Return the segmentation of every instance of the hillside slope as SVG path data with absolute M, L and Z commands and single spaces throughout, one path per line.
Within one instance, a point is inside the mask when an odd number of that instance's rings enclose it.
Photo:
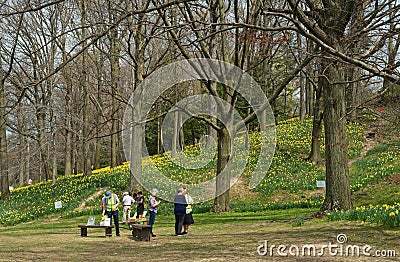
M 323 169 L 303 160 L 309 151 L 312 123 L 311 119 L 302 122 L 297 119 L 286 120 L 277 124 L 277 150 L 270 169 L 266 177 L 259 186 L 255 188 L 250 198 L 246 193 L 246 189 L 252 164 L 256 161 L 257 143 L 257 134 L 251 134 L 250 143 L 253 149 L 248 162 L 248 166 L 241 180 L 242 185 L 232 202 L 231 207 L 233 211 L 256 211 L 270 209 L 278 209 L 296 207 L 319 207 L 323 197 L 323 191 L 316 189 L 316 180 L 324 178 Z M 109 188 L 116 192 L 121 192 L 127 188 L 129 179 L 129 167 L 127 163 L 112 169 L 107 167 L 94 171 L 91 176 L 75 175 L 58 178 L 55 186 L 49 181 L 13 190 L 10 199 L 0 202 L 0 224 L 10 225 L 31 220 L 43 216 L 62 213 L 65 217 L 99 212 L 99 202 L 100 196 L 91 200 L 85 200 L 101 188 Z M 351 169 L 351 186 L 353 191 L 357 192 L 369 185 L 374 184 L 398 171 L 400 156 L 394 152 L 398 149 L 396 145 L 390 153 L 384 148 L 379 147 L 368 152 L 364 158 L 356 160 Z M 189 182 L 202 181 L 205 177 L 203 171 L 198 170 L 178 172 L 166 155 L 160 155 L 143 160 L 143 172 L 152 172 L 149 168 L 150 162 L 161 163 L 166 175 L 178 181 Z M 349 140 L 349 158 L 356 158 L 361 154 L 363 145 L 363 126 L 358 124 L 352 124 L 348 126 Z M 209 210 L 211 203 L 195 204 L 195 212 L 205 212 Z M 210 164 L 206 173 L 206 178 L 215 176 L 214 166 Z M 185 154 L 197 154 L 198 146 L 187 147 Z M 172 204 L 164 203 L 162 212 L 169 214 L 172 210 Z M 53 203 L 57 201 L 62 201 L 63 206 L 62 210 L 56 210 Z M 84 210 L 73 211 L 84 203 Z

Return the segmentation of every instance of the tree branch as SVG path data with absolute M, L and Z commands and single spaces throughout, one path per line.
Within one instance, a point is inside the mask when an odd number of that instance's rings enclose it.
M 17 11 L 9 13 L 1 13 L 0 16 L 7 17 L 8 17 L 20 14 L 24 14 L 26 13 L 38 11 L 47 7 L 58 4 L 59 3 L 66 1 L 64 0 L 57 0 L 55 1 L 43 4 L 39 6 L 27 9 L 21 11 Z
M 147 13 L 160 10 L 177 4 L 182 3 L 189 2 L 195 0 L 176 0 L 150 8 L 137 10 L 129 12 L 123 16 L 113 24 L 109 26 L 106 30 L 99 34 L 94 37 L 92 41 L 90 41 L 87 45 L 72 56 L 67 60 L 60 64 L 54 71 L 37 81 L 29 84 L 32 86 L 37 86 L 60 71 L 60 70 L 84 52 L 91 46 L 97 42 L 100 39 L 106 35 L 113 29 L 117 27 L 123 21 L 133 15 L 143 13 Z

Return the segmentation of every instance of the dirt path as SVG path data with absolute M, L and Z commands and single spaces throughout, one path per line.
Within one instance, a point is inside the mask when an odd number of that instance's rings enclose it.
M 367 152 L 379 144 L 379 142 L 374 138 L 366 138 L 366 142 L 364 143 L 362 151 L 360 155 L 360 156 L 357 157 L 349 161 L 349 166 L 351 166 L 356 161 L 364 158 Z
M 366 153 L 373 148 L 377 146 L 380 142 L 378 137 L 379 127 L 382 123 L 376 123 L 372 125 L 366 128 L 367 129 L 363 132 L 366 134 L 366 141 L 363 146 L 361 154 L 357 157 L 349 161 L 349 166 L 350 166 L 355 162 L 365 157 Z
M 102 187 L 104 188 L 100 188 L 93 194 L 86 199 L 82 201 L 82 203 L 73 211 L 80 211 L 84 209 L 86 205 L 86 203 L 90 201 L 95 198 L 99 197 L 99 195 L 101 195 L 104 191 L 105 189 L 106 191 L 106 187 Z
M 230 192 L 232 198 L 237 199 L 247 198 L 248 199 L 255 199 L 258 197 L 258 193 L 254 192 L 249 189 L 248 182 L 242 177 L 240 177 L 236 183 L 231 187 Z

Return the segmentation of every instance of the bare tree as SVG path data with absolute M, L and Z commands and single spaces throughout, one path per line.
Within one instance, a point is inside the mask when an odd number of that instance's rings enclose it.
M 174 20 L 169 18 L 169 12 L 162 10 L 158 11 L 172 39 L 184 58 L 190 58 L 200 56 L 207 58 L 217 58 L 223 61 L 232 62 L 237 66 L 245 71 L 249 70 L 252 66 L 248 57 L 250 53 L 251 46 L 247 40 L 255 36 L 253 29 L 261 30 L 266 29 L 258 24 L 261 7 L 260 2 L 256 1 L 253 6 L 240 9 L 239 2 L 235 2 L 233 6 L 239 9 L 233 11 L 233 15 L 236 19 L 235 23 L 231 23 L 227 18 L 228 12 L 232 12 L 223 1 L 212 1 L 202 10 L 197 6 L 192 8 L 191 4 L 185 4 L 179 7 L 180 14 L 191 30 L 189 34 L 196 51 L 192 52 L 186 43 L 186 38 L 181 36 L 177 28 L 180 28 L 182 24 L 173 24 Z M 236 127 L 230 125 L 231 109 L 217 102 L 217 110 L 219 115 L 223 117 L 227 125 L 216 123 L 209 118 L 201 119 L 217 131 L 217 147 L 218 151 L 216 172 L 219 174 L 224 173 L 224 175 L 217 175 L 216 182 L 216 196 L 213 207 L 213 211 L 218 212 L 228 211 L 230 199 L 229 192 L 230 182 L 230 160 L 233 156 L 230 146 L 230 141 L 232 132 Z M 219 97 L 233 107 L 235 107 L 237 101 L 238 95 L 235 91 L 227 86 L 221 85 L 217 91 L 216 86 L 209 82 L 204 82 L 204 85 L 210 94 L 214 96 Z M 298 67 L 288 73 L 288 74 L 274 90 L 269 99 L 271 102 L 277 99 L 286 86 L 299 72 L 303 68 L 311 61 L 312 56 L 308 56 L 302 61 Z M 256 119 L 256 113 L 253 112 L 243 120 L 247 124 Z M 230 23 L 244 28 L 245 30 L 236 30 L 236 27 L 229 27 Z M 280 27 L 275 28 L 271 28 L 271 31 L 285 31 Z M 244 18 L 240 15 L 243 10 L 248 10 Z M 204 20 L 210 16 L 210 21 Z M 211 44 L 205 45 L 208 40 Z
M 7 117 L 5 105 L 5 89 L 4 84 L 5 80 L 2 67 L 0 69 L 0 178 L 1 194 L 1 198 L 4 199 L 8 198 L 10 194 L 9 187 L 8 167 L 7 152 L 7 138 L 6 129 Z M 1 54 L 2 52 L 0 48 L 0 66 L 2 63 L 2 58 Z
M 346 75 L 347 63 L 360 68 L 371 74 L 389 78 L 395 81 L 399 81 L 394 68 L 387 65 L 375 66 L 373 57 L 382 47 L 384 42 L 391 33 L 387 26 L 390 20 L 390 14 L 399 9 L 397 4 L 388 10 L 388 1 L 372 3 L 368 1 L 306 1 L 301 4 L 293 0 L 288 0 L 293 16 L 292 20 L 303 35 L 320 45 L 322 49 L 322 56 L 320 66 L 319 79 L 323 92 L 325 137 L 326 173 L 327 187 L 325 201 L 320 211 L 336 209 L 349 209 L 352 205 L 350 196 L 349 175 L 347 153 L 346 131 L 345 127 L 347 114 L 346 107 Z M 360 41 L 365 36 L 379 39 L 363 52 L 352 53 L 355 41 Z M 356 21 L 363 24 L 356 30 L 347 30 L 351 25 L 351 18 L 361 17 Z M 380 30 L 385 30 L 388 34 L 381 35 L 380 39 L 372 34 Z M 360 11 L 360 6 L 365 7 L 366 13 Z

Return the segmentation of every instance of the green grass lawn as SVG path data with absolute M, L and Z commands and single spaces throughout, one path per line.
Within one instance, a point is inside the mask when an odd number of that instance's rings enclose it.
M 260 257 L 257 252 L 257 247 L 267 241 L 271 244 L 297 245 L 299 246 L 308 244 L 321 245 L 331 242 L 336 244 L 336 235 L 341 234 L 346 234 L 350 245 L 371 245 L 374 250 L 379 249 L 392 250 L 400 246 L 400 231 L 395 228 L 391 228 L 370 224 L 361 225 L 356 222 L 330 222 L 325 219 L 305 219 L 303 223 L 297 223 L 299 219 L 307 218 L 317 210 L 313 209 L 292 209 L 263 212 L 251 213 L 194 214 L 195 224 L 190 229 L 189 235 L 182 237 L 174 237 L 174 220 L 172 216 L 161 215 L 157 217 L 154 231 L 158 235 L 149 242 L 138 242 L 131 239 L 131 233 L 125 226 L 121 230 L 121 237 L 106 238 L 102 229 L 88 229 L 88 237 L 80 237 L 79 224 L 86 223 L 87 216 L 70 219 L 56 218 L 43 219 L 10 227 L 0 227 L 0 261 L 20 261 L 24 260 L 63 261 L 165 261 L 173 259 L 180 259 L 186 261 L 224 261 L 233 259 L 241 261 L 253 261 L 259 259 L 275 261 L 288 261 L 275 253 L 274 257 Z M 354 258 L 334 257 L 327 254 L 323 257 L 324 261 L 354 260 Z M 306 257 L 303 261 L 309 261 L 318 258 Z M 291 257 L 289 261 L 295 261 L 297 257 Z

